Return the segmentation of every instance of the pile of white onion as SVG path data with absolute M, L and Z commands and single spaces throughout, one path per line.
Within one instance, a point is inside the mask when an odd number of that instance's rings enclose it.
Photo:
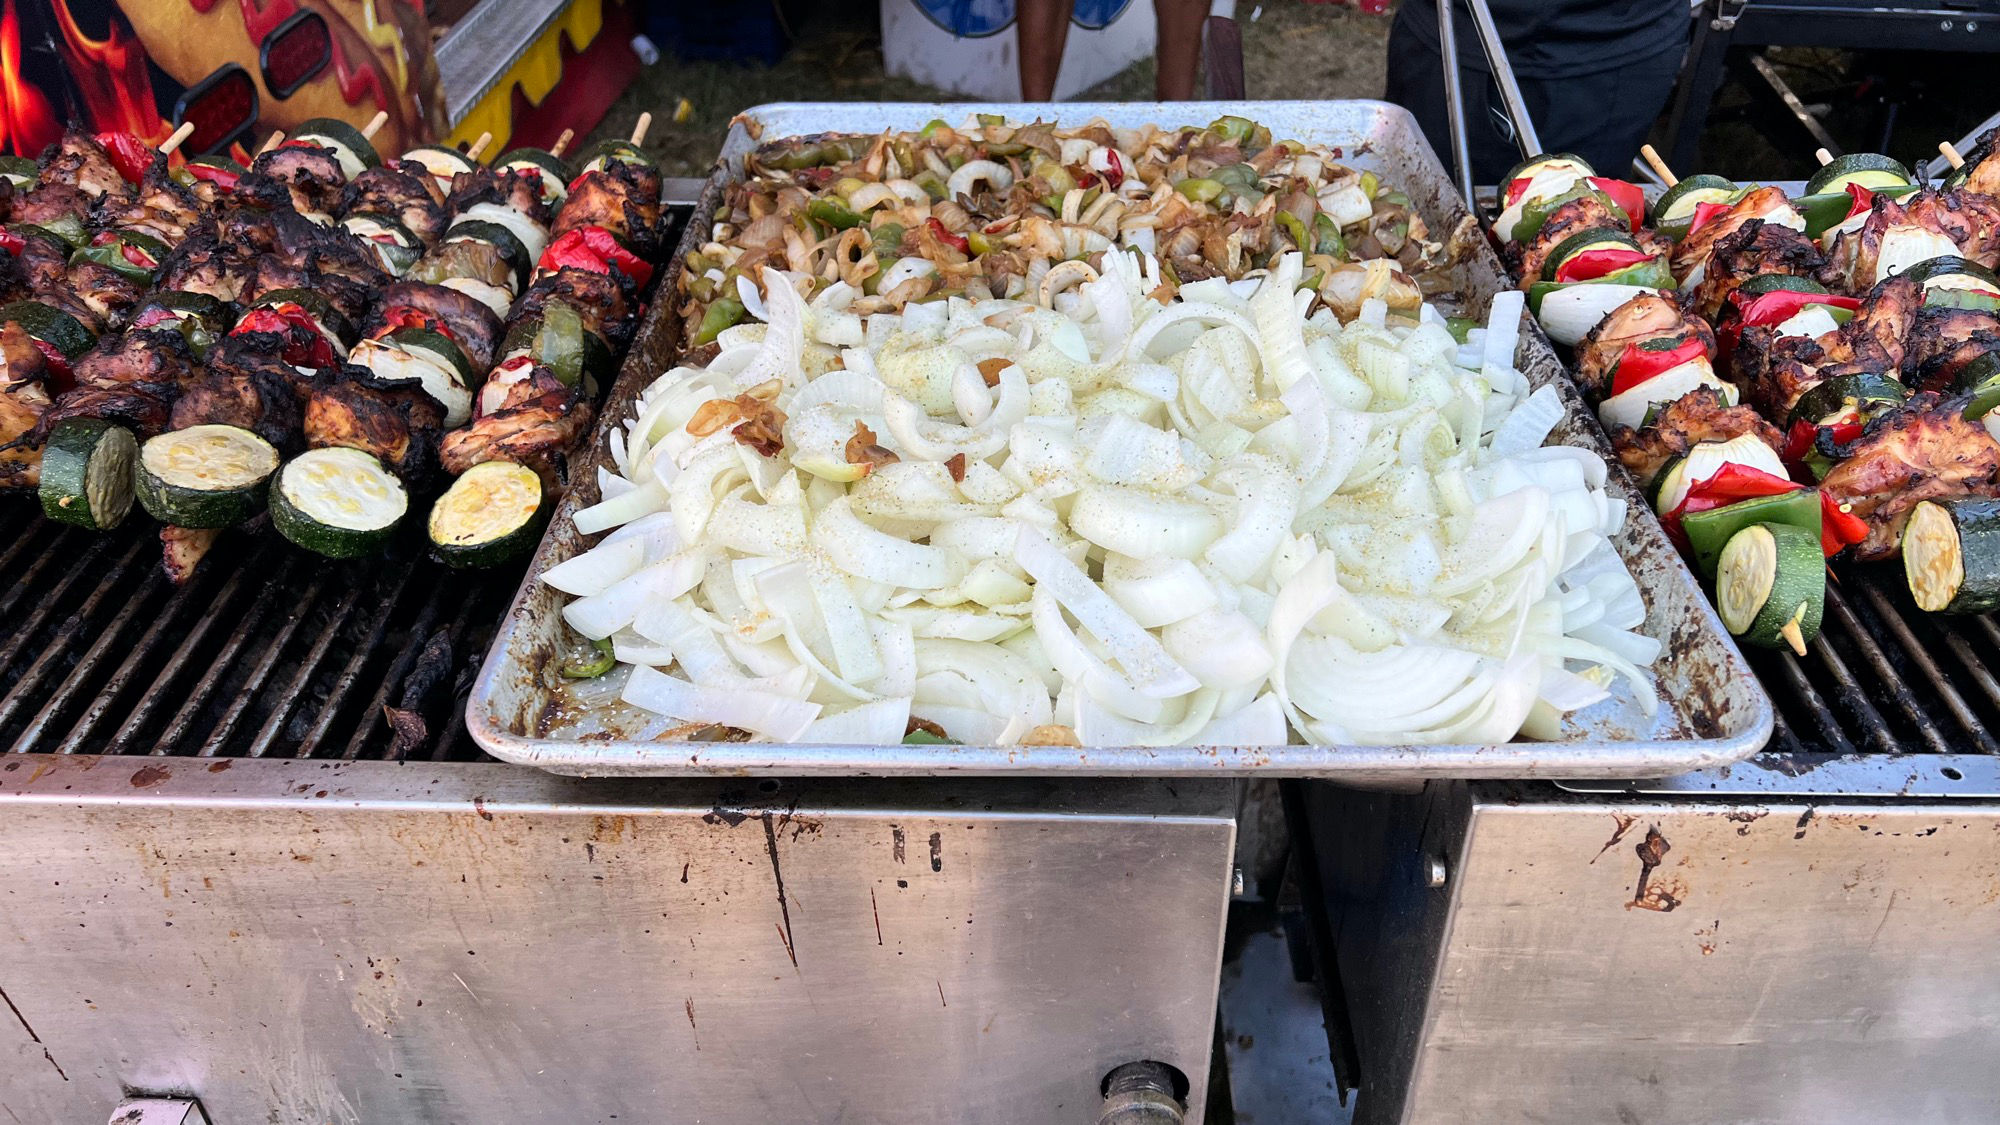
M 864 318 L 848 310 L 858 292 L 839 282 L 806 300 L 807 278 L 766 270 L 752 322 L 727 330 L 709 367 L 670 370 L 645 392 L 612 442 L 600 503 L 576 513 L 579 532 L 610 535 L 541 578 L 571 596 L 563 616 L 584 637 L 610 640 L 619 666 L 600 690 L 660 716 L 656 732 L 681 724 L 724 724 L 772 741 L 893 745 L 918 718 L 971 745 L 1078 741 L 1083 745 L 1492 743 L 1558 734 L 1562 716 L 1601 701 L 1620 673 L 1649 712 L 1657 641 L 1639 634 L 1645 604 L 1609 540 L 1626 518 L 1597 453 L 1544 442 L 1562 414 L 1553 389 L 1534 391 L 1513 364 L 1521 297 L 1496 298 L 1489 326 L 1461 346 L 1428 307 L 1419 323 L 1389 323 L 1379 300 L 1344 327 L 1302 290 L 1296 254 L 1269 276 L 1191 283 L 1161 305 L 1156 262 L 1135 253 L 1108 254 L 1101 277 L 1079 261 L 1040 291 L 1050 302 L 938 300 Z M 753 392 L 785 414 L 782 451 L 767 457 L 726 428 L 697 437 L 688 428 L 705 404 Z M 865 470 L 845 455 L 859 422 L 897 459 Z

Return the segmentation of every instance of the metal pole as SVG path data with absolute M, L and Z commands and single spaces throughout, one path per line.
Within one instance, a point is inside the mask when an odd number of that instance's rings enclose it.
M 1439 35 L 1453 163 L 1458 185 L 1469 213 L 1476 207 L 1464 101 L 1455 35 L 1455 6 L 1452 0 L 1438 0 Z
M 1472 13 L 1477 32 L 1506 109 L 1515 128 L 1517 140 L 1524 156 L 1536 156 L 1544 150 L 1530 117 L 1486 0 L 1465 0 Z

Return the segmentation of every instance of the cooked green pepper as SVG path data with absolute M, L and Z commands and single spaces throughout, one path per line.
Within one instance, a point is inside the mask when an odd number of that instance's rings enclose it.
M 1176 185 L 1176 190 L 1185 197 L 1196 202 L 1209 203 L 1219 198 L 1225 189 L 1225 185 L 1218 180 L 1207 178 L 1189 178 Z
M 1075 179 L 1065 167 L 1052 161 L 1038 161 L 1033 168 L 1033 175 L 1043 179 L 1049 186 L 1050 192 L 1058 199 L 1076 186 Z
M 74 247 L 82 246 L 88 241 L 89 235 L 80 219 L 73 215 L 65 214 L 40 224 L 22 224 L 23 228 L 29 231 L 44 233 L 59 239 Z
M 1359 186 L 1363 193 L 1372 201 L 1380 189 L 1380 179 L 1371 171 L 1363 171 L 1359 179 Z
M 581 382 L 585 364 L 584 324 L 576 310 L 560 301 L 550 301 L 544 306 L 540 327 L 533 337 L 530 351 L 537 363 L 548 368 L 567 386 L 576 386 Z
M 888 222 L 874 228 L 872 232 L 873 250 L 880 258 L 897 254 L 905 234 L 905 227 L 900 223 Z
M 1313 252 L 1328 254 L 1340 260 L 1348 260 L 1348 251 L 1340 227 L 1327 213 L 1321 212 L 1315 216 L 1313 225 L 1314 235 L 1314 243 Z
M 587 650 L 579 650 L 559 667 L 559 673 L 564 679 L 580 680 L 600 677 L 611 671 L 616 663 L 612 642 L 608 638 L 591 641 Z
M 948 189 L 945 179 L 931 170 L 927 169 L 913 176 L 911 181 L 924 190 L 929 197 L 934 200 L 942 200 L 946 198 Z
M 974 230 L 967 233 L 968 253 L 973 256 L 983 255 L 992 252 L 994 246 L 991 240 L 982 232 L 978 230 Z
M 1474 318 L 1454 316 L 1445 318 L 1445 328 L 1459 344 L 1463 345 L 1468 342 L 1468 336 L 1470 331 L 1481 326 L 1481 322 Z
M 920 130 L 921 137 L 928 139 L 943 131 L 949 130 L 950 126 L 941 119 L 933 119 Z
M 852 176 L 839 179 L 834 185 L 834 192 L 844 200 L 860 190 L 867 185 L 861 180 Z
M 903 745 L 955 745 L 955 741 L 949 738 L 940 736 L 924 729 L 915 729 L 906 734 L 902 740 Z
M 862 216 L 858 214 L 837 200 L 822 198 L 811 201 L 806 212 L 814 220 L 838 230 L 845 230 L 859 225 L 864 221 Z
M 788 149 L 778 156 L 774 163 L 775 167 L 784 170 L 798 170 L 813 167 L 823 162 L 824 148 L 815 144 L 807 144 Z
M 1210 123 L 1207 131 L 1226 141 L 1243 142 L 1250 139 L 1256 128 L 1256 123 L 1249 119 L 1238 116 L 1224 116 Z
M 703 315 L 694 340 L 696 347 L 713 342 L 721 332 L 741 321 L 746 314 L 746 309 L 740 301 L 732 297 L 723 297 L 709 304 Z
M 1005 115 L 981 113 L 976 115 L 976 119 L 981 126 L 999 126 L 1005 124 Z
M 1278 211 L 1275 217 L 1280 226 L 1292 240 L 1294 246 L 1303 251 L 1309 251 L 1309 243 L 1304 223 L 1297 217 L 1286 211 Z

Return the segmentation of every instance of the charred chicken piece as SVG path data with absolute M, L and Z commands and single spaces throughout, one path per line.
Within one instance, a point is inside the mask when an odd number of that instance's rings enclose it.
M 571 230 L 587 226 L 601 226 L 623 239 L 632 252 L 648 260 L 656 258 L 662 249 L 662 179 L 655 169 L 614 162 L 603 170 L 587 174 L 570 188 L 570 193 L 550 232 L 552 240 Z
M 462 215 L 475 205 L 488 204 L 503 206 L 547 228 L 555 216 L 541 197 L 538 173 L 480 167 L 468 173 L 461 173 L 454 177 L 445 205 L 446 213 L 455 216 Z
M 470 425 L 446 434 L 440 451 L 444 468 L 454 476 L 477 464 L 493 460 L 516 462 L 535 469 L 551 489 L 566 487 L 568 470 L 566 452 L 577 438 L 588 429 L 592 414 L 591 406 L 572 388 L 559 385 L 534 397 L 476 419 Z
M 243 183 L 253 177 L 267 177 L 285 186 L 293 209 L 303 215 L 332 215 L 338 208 L 347 179 L 332 149 L 301 143 L 287 143 L 257 157 L 250 167 L 249 175 L 238 181 L 238 195 L 242 193 Z
M 345 187 L 341 200 L 341 215 L 376 213 L 392 216 L 426 246 L 435 242 L 445 229 L 448 213 L 432 195 L 429 177 L 413 175 L 391 164 L 365 170 Z
M 171 247 L 181 245 L 196 230 L 213 227 L 212 220 L 194 193 L 167 175 L 164 160 L 155 160 L 132 197 L 113 205 L 100 208 L 99 220 L 107 227 L 137 231 L 157 238 Z
M 1940 193 L 1927 188 L 1897 200 L 1877 196 L 1867 219 L 1858 227 L 1836 236 L 1822 280 L 1850 290 L 1866 287 L 1887 274 L 1893 274 L 1930 257 L 1955 253 L 1988 266 L 2000 261 L 2000 200 L 1961 192 Z
M 307 444 L 313 448 L 336 446 L 356 448 L 375 455 L 413 490 L 423 490 L 438 474 L 438 445 L 443 433 L 443 410 L 436 401 L 413 382 L 386 382 L 375 378 L 365 369 L 348 365 L 314 387 L 304 413 L 304 431 Z
M 68 244 L 53 235 L 17 231 L 23 239 L 23 245 L 14 255 L 14 260 L 28 288 L 37 294 L 57 291 L 66 288 L 68 263 L 71 250 Z
M 1969 396 L 1946 398 L 1933 394 L 1917 394 L 1901 408 L 1871 421 L 1858 439 L 1832 450 L 1838 462 L 1821 483 L 1820 490 L 1869 524 L 1869 536 L 1854 548 L 1856 558 L 1865 561 L 1893 558 L 1899 553 L 1901 532 L 1912 507 L 1924 500 L 1971 496 L 2000 496 L 2000 446 L 1983 424 L 1963 418 Z
M 1906 346 L 1902 365 L 1906 382 L 1912 389 L 1948 393 L 1952 391 L 1959 371 L 1978 357 L 2000 350 L 2000 315 L 1984 310 L 1926 306 L 1917 312 Z
M 242 257 L 274 252 L 278 244 L 273 215 L 289 210 L 288 196 L 274 204 L 261 204 L 242 190 L 239 180 L 239 189 L 232 195 L 231 205 L 221 211 L 217 218 L 218 238 L 233 256 Z M 275 183 L 264 177 L 263 184 Z
M 358 317 L 372 304 L 380 285 L 323 267 L 319 256 L 313 253 L 297 259 L 270 254 L 258 257 L 251 265 L 238 299 L 247 304 L 263 295 L 278 290 L 307 290 L 319 294 L 335 309 L 351 321 Z
M 402 280 L 390 284 L 381 290 L 376 308 L 362 324 L 362 335 L 372 337 L 395 326 L 402 310 L 412 310 L 443 325 L 446 333 L 460 346 L 475 369 L 484 372 L 492 367 L 502 328 L 500 320 L 485 304 L 458 290 L 411 280 Z
M 27 490 L 38 486 L 42 444 L 36 434 L 38 423 L 51 404 L 48 382 L 50 374 L 46 356 L 18 323 L 10 322 L 0 326 L 0 490 Z
M 119 271 L 103 264 L 79 259 L 67 267 L 65 277 L 68 292 L 89 309 L 95 321 L 116 331 L 122 329 L 128 315 L 144 296 L 145 289 L 139 282 Z
M 1611 435 L 1614 449 L 1623 465 L 1643 487 L 1650 483 L 1668 461 L 1703 441 L 1728 440 L 1746 434 L 1753 434 L 1777 451 L 1783 448 L 1783 435 L 1748 405 L 1726 406 L 1719 390 L 1705 385 L 1690 392 L 1663 409 L 1651 424 L 1640 430 L 1618 426 Z
M 1711 252 L 1724 239 L 1734 234 L 1749 222 L 1760 221 L 1770 225 L 1796 225 L 1803 229 L 1804 222 L 1781 188 L 1765 187 L 1749 192 L 1726 212 L 1710 220 L 1688 234 L 1677 247 L 1671 262 L 1674 275 L 1684 280 L 1698 269 L 1705 271 Z
M 540 278 L 523 294 L 515 309 L 514 320 L 519 320 L 539 315 L 549 301 L 558 301 L 576 310 L 586 326 L 608 342 L 615 349 L 623 348 L 629 341 L 636 326 L 630 295 L 630 281 L 621 274 L 610 275 L 572 267 L 565 267 Z
M 10 222 L 40 225 L 47 225 L 67 218 L 87 223 L 89 219 L 91 197 L 73 184 L 45 182 L 26 192 L 14 196 L 10 217 Z
M 1626 231 L 1629 225 L 1623 212 L 1610 206 L 1597 194 L 1585 194 L 1558 207 L 1550 213 L 1540 229 L 1521 249 L 1520 286 L 1524 291 L 1541 279 L 1542 271 L 1550 253 L 1567 238 L 1580 232 L 1597 229 Z
M 1828 360 L 1818 341 L 1804 336 L 1777 337 L 1775 327 L 1759 325 L 1744 329 L 1731 356 L 1730 379 L 1742 391 L 1743 400 L 1773 419 L 1785 419 L 1800 396 L 1823 379 L 1818 367 Z
M 224 423 L 250 429 L 272 443 L 282 454 L 293 454 L 303 449 L 303 409 L 316 382 L 279 358 L 286 341 L 276 334 L 251 332 L 228 337 L 212 348 L 206 370 L 189 384 L 173 407 L 169 429 L 180 429 L 203 423 Z
M 1712 354 L 1715 344 L 1713 331 L 1706 322 L 1685 312 L 1676 301 L 1651 293 L 1638 295 L 1615 309 L 1596 325 L 1577 346 L 1575 378 L 1592 398 L 1604 397 L 1612 371 L 1628 346 L 1690 332 L 1700 338 Z
M 1821 341 L 1828 365 L 1853 365 L 1856 369 L 1892 373 L 1902 366 L 1905 346 L 1923 303 L 1923 292 L 1918 283 L 1909 278 L 1892 277 L 1874 286 L 1850 322 L 1828 338 Z
M 1713 321 L 1722 310 L 1730 294 L 1752 277 L 1775 274 L 1813 278 L 1825 267 L 1826 259 L 1814 242 L 1802 232 L 1753 218 L 1715 242 L 1701 281 L 1695 291 L 1695 309 L 1701 316 Z
M 39 178 L 41 185 L 61 184 L 73 187 L 92 199 L 109 196 L 115 198 L 129 195 L 130 188 L 103 147 L 91 136 L 71 127 L 51 150 L 44 153 Z
M 159 290 L 182 291 L 205 294 L 226 302 L 236 301 L 242 293 L 253 262 L 228 252 L 215 235 L 202 231 L 192 235 L 165 260 L 156 275 L 156 286 Z
M 178 332 L 131 331 L 122 335 L 106 337 L 73 364 L 76 386 L 109 389 L 128 386 L 152 387 L 167 395 L 177 394 L 179 389 L 199 377 L 200 369 L 184 337 Z
M 25 267 L 20 257 L 10 253 L 0 253 L 0 303 L 9 303 L 32 296 L 33 290 Z
M 93 418 L 116 422 L 129 429 L 142 441 L 168 429 L 173 399 L 157 395 L 140 386 L 110 388 L 78 388 L 61 395 L 44 414 L 38 429 L 37 444 L 41 443 L 59 422 L 72 418 Z

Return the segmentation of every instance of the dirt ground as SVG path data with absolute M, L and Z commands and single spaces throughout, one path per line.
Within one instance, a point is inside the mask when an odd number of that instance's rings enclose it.
M 746 107 L 779 100 L 887 101 L 933 100 L 947 95 L 929 86 L 884 75 L 876 0 L 785 3 L 792 19 L 793 45 L 777 65 L 677 60 L 670 54 L 644 71 L 600 125 L 598 135 L 627 135 L 640 111 L 656 114 L 648 146 L 661 155 L 671 175 L 704 175 L 733 115 Z M 1846 151 L 1885 151 L 1911 164 L 1934 156 L 1937 141 L 1959 138 L 2000 106 L 1987 80 L 1997 56 L 1784 48 L 1767 52 L 1777 71 Z M 1378 97 L 1383 90 L 1389 15 L 1365 15 L 1349 7 L 1292 0 L 1239 3 L 1247 88 L 1251 98 L 1318 99 Z M 1717 96 L 1701 144 L 1700 168 L 1744 180 L 1803 179 L 1816 167 L 1810 155 L 1817 144 L 1749 64 L 1748 48 L 1733 53 L 1729 78 Z M 1154 64 L 1146 58 L 1085 94 L 1100 100 L 1150 99 Z M 670 120 L 682 98 L 690 108 L 686 122 Z

